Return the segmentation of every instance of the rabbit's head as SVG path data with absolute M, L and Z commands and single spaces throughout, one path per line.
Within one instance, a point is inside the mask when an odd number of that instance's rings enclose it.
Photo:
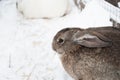
M 53 49 L 54 50 L 60 54 L 73 52 L 81 48 L 81 47 L 92 48 L 106 47 L 111 45 L 111 44 L 110 40 L 103 35 L 99 33 L 85 30 L 84 29 L 76 28 L 67 28 L 63 29 L 56 34 L 53 40 L 53 41 L 52 45 Z

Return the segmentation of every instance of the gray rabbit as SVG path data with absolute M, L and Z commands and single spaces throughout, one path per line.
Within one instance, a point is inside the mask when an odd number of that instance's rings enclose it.
M 53 40 L 52 46 L 55 51 L 60 55 L 60 58 L 62 62 L 63 66 L 70 76 L 74 78 L 76 80 L 120 80 L 120 30 L 113 27 L 101 27 L 97 28 L 90 28 L 86 29 L 74 28 L 67 28 L 63 29 L 56 34 Z

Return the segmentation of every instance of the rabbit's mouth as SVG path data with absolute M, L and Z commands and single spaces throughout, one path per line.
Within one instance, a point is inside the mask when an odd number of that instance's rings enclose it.
M 56 53 L 57 52 L 60 54 L 64 54 L 66 52 L 61 49 L 56 49 Z

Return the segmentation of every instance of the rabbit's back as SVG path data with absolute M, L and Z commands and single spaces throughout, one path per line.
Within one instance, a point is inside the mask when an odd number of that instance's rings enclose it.
M 109 27 L 101 27 L 99 28 L 89 28 L 85 31 L 88 32 L 86 31 L 90 32 L 88 31 L 92 32 L 96 32 L 100 33 L 105 36 L 109 38 L 110 40 L 115 41 L 119 41 L 120 39 L 120 29 L 119 28 Z

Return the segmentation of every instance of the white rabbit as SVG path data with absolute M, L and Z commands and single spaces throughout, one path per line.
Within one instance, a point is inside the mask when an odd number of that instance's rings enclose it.
M 20 12 L 24 14 L 23 15 L 27 18 L 50 18 L 59 17 L 65 15 L 69 10 L 70 12 L 70 5 L 69 0 L 21 0 L 17 2 L 17 7 Z

